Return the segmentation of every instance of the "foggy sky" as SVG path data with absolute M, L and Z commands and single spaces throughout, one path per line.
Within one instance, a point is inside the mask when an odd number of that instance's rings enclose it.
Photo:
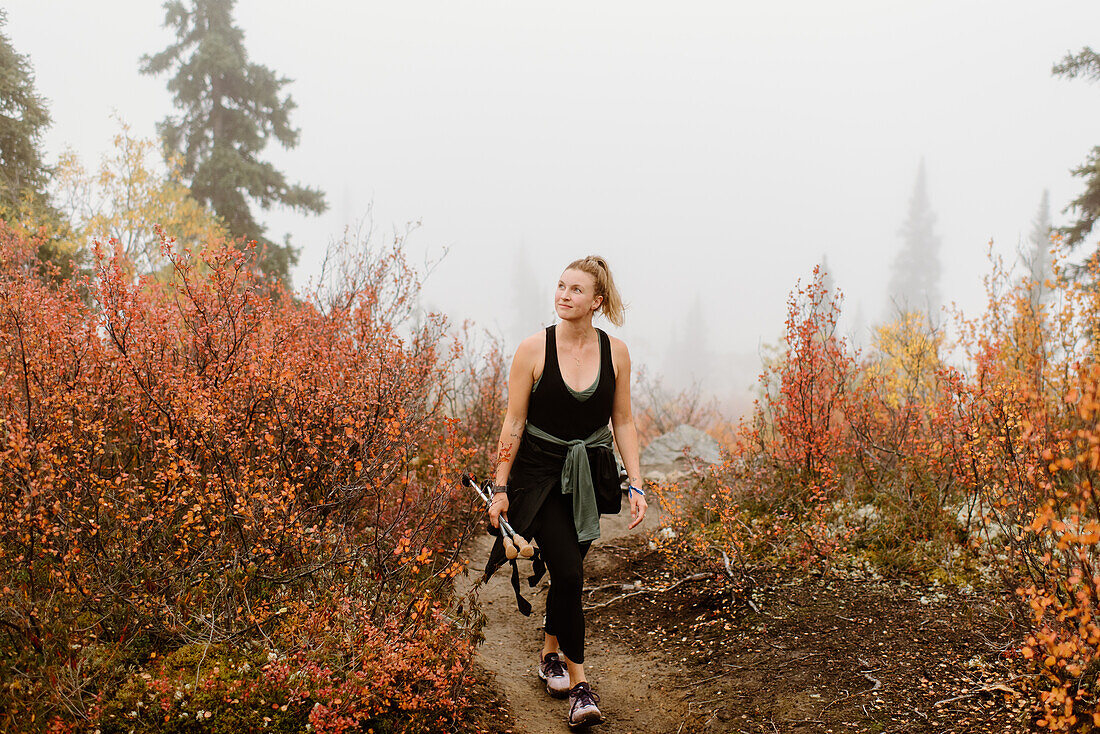
M 970 310 L 980 307 L 988 241 L 1008 254 L 1025 238 L 1045 187 L 1055 215 L 1084 187 L 1068 174 L 1100 140 L 1100 87 L 1052 78 L 1051 64 L 1087 44 L 1100 45 L 1100 4 L 1093 2 L 811 2 L 417 2 L 311 2 L 239 0 L 236 13 L 251 58 L 290 78 L 301 145 L 267 154 L 291 179 L 326 191 L 331 211 L 314 219 L 278 211 L 262 215 L 272 240 L 288 231 L 303 253 L 293 279 L 300 286 L 317 272 L 326 243 L 373 207 L 377 235 L 421 221 L 408 246 L 415 262 L 447 253 L 425 286 L 426 303 L 458 319 L 469 317 L 512 340 L 551 317 L 551 289 L 568 260 L 595 252 L 608 258 L 630 308 L 622 331 L 638 364 L 673 373 L 687 358 L 731 366 L 706 370 L 714 392 L 739 390 L 751 382 L 751 359 L 761 343 L 777 341 L 788 291 L 826 254 L 835 280 L 847 296 L 846 311 L 871 323 L 885 315 L 889 270 L 922 156 L 943 249 L 942 295 Z M 168 44 L 160 3 L 149 0 L 8 0 L 6 34 L 34 66 L 38 91 L 49 99 L 54 123 L 44 142 L 51 159 L 69 145 L 91 166 L 112 142 L 114 109 L 143 137 L 172 109 L 164 79 L 139 76 L 139 58 Z M 692 307 L 703 313 L 704 345 L 674 346 Z

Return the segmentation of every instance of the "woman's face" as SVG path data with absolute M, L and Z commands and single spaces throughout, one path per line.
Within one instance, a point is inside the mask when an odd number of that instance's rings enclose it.
M 595 295 L 596 283 L 594 276 L 582 271 L 568 268 L 560 277 L 555 296 L 555 309 L 558 316 L 564 320 L 573 320 L 582 318 L 595 312 L 603 301 L 603 297 Z

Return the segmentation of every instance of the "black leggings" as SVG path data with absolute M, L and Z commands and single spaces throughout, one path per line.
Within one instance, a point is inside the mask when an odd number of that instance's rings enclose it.
M 546 632 L 557 637 L 561 651 L 574 663 L 584 663 L 585 625 L 581 599 L 583 584 L 583 560 L 592 542 L 579 543 L 573 518 L 572 495 L 564 495 L 558 487 L 550 490 L 535 518 L 533 534 L 547 568 L 551 582 L 546 601 Z

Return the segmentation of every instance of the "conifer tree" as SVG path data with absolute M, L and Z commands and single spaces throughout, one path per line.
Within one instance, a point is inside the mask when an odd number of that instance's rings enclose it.
M 1100 145 L 1092 149 L 1085 163 L 1071 171 L 1073 175 L 1085 179 L 1085 190 L 1065 208 L 1065 213 L 1075 212 L 1077 216 L 1076 222 L 1060 229 L 1065 238 L 1066 244 L 1072 247 L 1080 244 L 1091 231 L 1100 215 Z M 1100 81 L 1100 56 L 1087 46 L 1075 55 L 1069 54 L 1051 70 L 1054 75 L 1074 79 L 1080 76 L 1091 82 Z
M 1053 229 L 1051 221 L 1048 190 L 1044 190 L 1040 202 L 1028 239 L 1029 249 L 1026 259 L 1026 264 L 1030 277 L 1035 283 L 1031 296 L 1032 304 L 1037 307 L 1047 294 L 1046 281 L 1052 277 L 1051 236 Z
M 164 139 L 167 156 L 181 155 L 181 172 L 196 200 L 210 207 L 234 236 L 257 240 L 261 247 L 260 268 L 271 278 L 286 280 L 291 266 L 297 261 L 297 251 L 287 242 L 280 246 L 263 237 L 264 228 L 253 218 L 252 203 L 265 210 L 277 204 L 308 213 L 321 214 L 327 207 L 322 191 L 288 182 L 282 172 L 258 157 L 272 138 L 288 149 L 297 146 L 299 131 L 291 126 L 289 117 L 296 104 L 281 90 L 290 80 L 276 75 L 270 68 L 250 62 L 243 44 L 243 32 L 233 23 L 233 0 L 171 0 L 165 3 L 165 26 L 175 30 L 175 41 L 162 52 L 143 58 L 142 73 L 155 75 L 170 71 L 168 86 L 180 115 L 168 118 L 157 127 Z
M 46 100 L 35 90 L 33 70 L 27 57 L 16 52 L 9 38 L 0 30 L 0 219 L 25 234 L 34 233 L 39 242 L 36 254 L 39 261 L 39 272 L 49 278 L 66 279 L 73 276 L 85 263 L 85 253 L 73 248 L 66 239 L 70 234 L 67 224 L 51 202 L 48 189 L 53 168 L 45 163 L 41 148 L 41 137 L 51 122 Z M 6 13 L 0 8 L 0 29 L 6 25 Z
M 938 311 L 941 304 L 939 288 L 941 269 L 939 257 L 940 239 L 935 230 L 936 217 L 932 211 L 927 191 L 925 166 L 922 158 L 919 166 L 907 218 L 900 231 L 903 243 L 902 248 L 894 260 L 889 290 L 894 307 L 904 312 L 923 311 L 931 317 Z
M 49 170 L 44 162 L 40 148 L 42 134 L 51 122 L 45 99 L 36 92 L 32 69 L 28 59 L 15 51 L 8 37 L 0 30 L 0 217 L 10 221 L 26 213 L 41 214 L 47 207 L 46 185 Z M 6 13 L 0 9 L 0 29 L 6 25 Z

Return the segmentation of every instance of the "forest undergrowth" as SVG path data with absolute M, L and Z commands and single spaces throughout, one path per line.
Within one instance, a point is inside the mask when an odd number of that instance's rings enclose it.
M 345 241 L 312 293 L 294 297 L 259 274 L 251 246 L 217 240 L 202 252 L 190 252 L 165 239 L 162 251 L 169 268 L 140 277 L 115 243 L 96 248 L 93 271 L 63 279 L 35 257 L 40 243 L 0 223 L 0 666 L 0 728 L 6 731 L 94 732 L 245 731 L 438 731 L 452 728 L 470 706 L 465 691 L 480 624 L 475 610 L 456 602 L 451 581 L 465 568 L 459 551 L 476 517 L 451 478 L 489 452 L 459 419 L 500 410 L 499 375 L 468 359 L 443 317 L 419 313 L 419 277 L 404 261 L 400 241 L 385 249 Z
M 1100 464 L 1100 372 L 1096 336 L 1100 331 L 1100 268 L 1094 258 L 1072 276 L 1064 262 L 1055 264 L 1053 278 L 1042 283 L 1014 275 L 1003 262 L 992 257 L 985 312 L 978 316 L 901 313 L 894 322 L 878 328 L 865 354 L 838 333 L 841 296 L 827 288 L 821 272 L 790 295 L 782 348 L 761 374 L 760 396 L 751 415 L 734 431 L 727 460 L 680 484 L 661 487 L 659 495 L 672 531 L 660 536 L 668 562 L 689 572 L 712 572 L 715 586 L 750 605 L 761 578 L 790 566 L 820 572 L 843 568 L 871 568 L 877 574 L 949 585 L 995 597 L 1007 588 L 1021 632 L 1007 653 L 1024 667 L 1011 690 L 1024 698 L 1031 726 L 1057 731 L 1090 731 L 1100 726 L 1098 603 L 1100 599 L 1100 506 L 1093 490 Z M 1064 256 L 1056 239 L 1052 251 Z

